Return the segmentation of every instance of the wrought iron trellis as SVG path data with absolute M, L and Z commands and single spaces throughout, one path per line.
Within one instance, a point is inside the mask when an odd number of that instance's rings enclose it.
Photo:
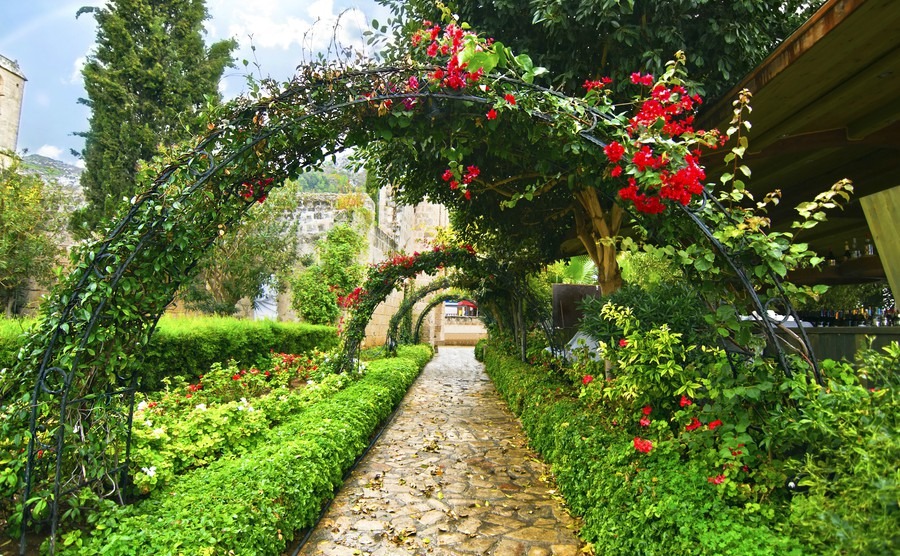
M 25 373 L 34 377 L 28 413 L 29 440 L 25 465 L 20 555 L 27 551 L 27 530 L 39 524 L 50 528 L 50 553 L 55 551 L 62 500 L 83 488 L 103 484 L 103 495 L 126 499 L 135 390 L 138 382 L 134 357 L 146 346 L 164 309 L 172 302 L 180 284 L 194 273 L 198 262 L 223 231 L 235 226 L 257 198 L 243 198 L 242 182 L 265 176 L 283 179 L 316 167 L 327 157 L 366 139 L 348 137 L 350 128 L 377 114 L 360 110 L 378 103 L 417 99 L 427 103 L 462 102 L 483 106 L 491 101 L 474 94 L 429 90 L 423 78 L 419 90 L 398 90 L 394 83 L 409 83 L 408 77 L 424 75 L 426 67 L 388 67 L 354 71 L 307 71 L 283 91 L 261 101 L 244 103 L 204 138 L 161 171 L 146 192 L 137 197 L 117 225 L 102 240 L 83 253 L 83 264 L 75 269 L 66 284 L 55 291 L 45 307 L 46 325 L 33 335 L 26 351 L 36 355 L 22 365 L 37 364 Z M 499 76 L 498 80 L 539 95 L 551 96 L 577 108 L 578 137 L 594 146 L 605 147 L 604 139 L 598 135 L 599 123 L 608 117 L 587 105 L 549 89 Z M 134 271 L 155 265 L 162 265 L 152 283 L 137 283 L 143 297 L 136 299 L 132 285 Z M 575 111 L 533 112 L 535 120 L 551 124 L 575 117 Z M 768 341 L 775 347 L 786 372 L 791 372 L 771 323 L 764 319 Z M 97 427 L 107 432 L 102 446 L 79 445 Z M 734 266 L 762 316 L 766 306 L 754 295 L 750 278 Z M 694 213 L 694 221 L 727 259 L 728 254 Z M 327 132 L 315 133 L 309 122 L 328 124 Z M 229 148 L 226 141 L 238 135 L 243 138 L 238 148 Z M 227 175 L 237 167 L 245 175 Z M 803 344 L 810 346 L 801 330 Z M 45 516 L 41 504 L 49 507 Z

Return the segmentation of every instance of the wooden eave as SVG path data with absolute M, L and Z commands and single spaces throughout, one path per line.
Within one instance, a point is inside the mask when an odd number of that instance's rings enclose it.
M 830 0 L 727 94 L 704 110 L 698 117 L 698 127 L 724 129 L 732 118 L 732 102 L 745 87 L 752 93 L 750 147 L 745 160 L 753 172 L 748 187 L 758 197 L 778 188 L 784 196 L 780 205 L 770 212 L 775 229 L 786 229 L 796 216 L 795 205 L 810 199 L 843 177 L 854 181 L 855 199 L 844 211 L 830 214 L 828 222 L 799 236 L 798 240 L 808 242 L 823 254 L 830 249 L 842 255 L 844 242 L 855 238 L 861 243 L 869 229 L 857 198 L 900 185 L 900 0 Z M 703 157 L 709 176 L 714 180 L 726 170 L 722 152 L 713 152 Z

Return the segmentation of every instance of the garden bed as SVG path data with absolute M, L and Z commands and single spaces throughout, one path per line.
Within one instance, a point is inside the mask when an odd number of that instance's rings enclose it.
M 135 488 L 141 499 L 124 507 L 105 500 L 100 510 L 87 513 L 88 528 L 69 530 L 59 539 L 63 554 L 135 555 L 140 554 L 280 554 L 298 530 L 314 524 L 324 503 L 332 498 L 346 471 L 367 446 L 374 431 L 394 409 L 433 352 L 428 346 L 402 347 L 398 357 L 368 361 L 354 374 L 316 374 L 314 357 L 282 362 L 288 372 L 283 375 L 278 363 L 270 370 L 217 366 L 199 382 L 177 385 L 141 400 L 135 413 L 133 473 Z

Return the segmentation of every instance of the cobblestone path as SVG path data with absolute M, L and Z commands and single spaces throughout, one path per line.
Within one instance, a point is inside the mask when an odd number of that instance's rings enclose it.
M 442 347 L 410 390 L 390 426 L 343 486 L 329 510 L 299 554 L 332 556 L 433 554 L 438 555 L 485 554 L 500 556 L 577 555 L 582 546 L 574 533 L 577 523 L 565 510 L 547 480 L 548 468 L 528 449 L 522 428 L 503 402 L 480 364 L 474 358 L 472 348 Z

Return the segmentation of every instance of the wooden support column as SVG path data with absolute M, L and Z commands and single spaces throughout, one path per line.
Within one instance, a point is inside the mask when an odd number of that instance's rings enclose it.
M 900 185 L 859 199 L 864 212 L 877 251 L 883 266 L 895 300 L 900 296 Z

